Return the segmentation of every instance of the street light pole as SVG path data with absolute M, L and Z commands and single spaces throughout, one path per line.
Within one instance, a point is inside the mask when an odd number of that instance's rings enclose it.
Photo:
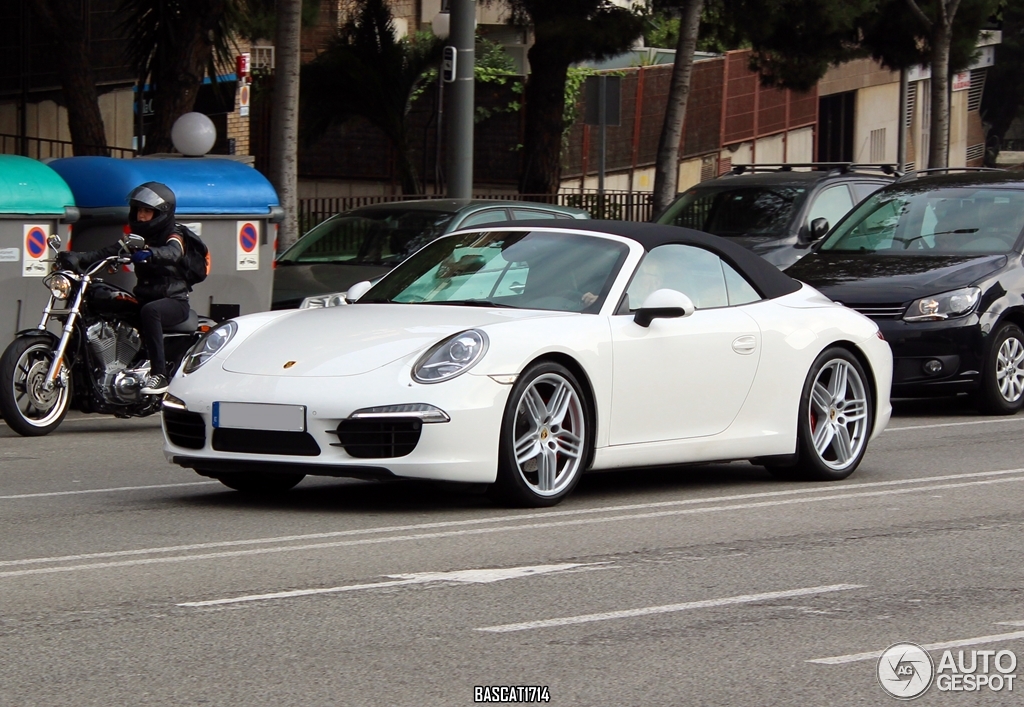
M 476 9 L 475 0 L 450 0 L 450 45 L 456 49 L 457 55 L 455 77 L 450 92 L 451 100 L 448 124 L 448 196 L 452 198 L 471 198 L 473 185 L 474 75 L 474 49 Z

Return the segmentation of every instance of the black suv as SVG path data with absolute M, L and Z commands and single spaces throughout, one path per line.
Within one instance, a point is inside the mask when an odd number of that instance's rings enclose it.
M 860 201 L 893 181 L 897 173 L 891 166 L 848 163 L 807 163 L 737 166 L 724 176 L 698 184 L 683 192 L 654 220 L 658 223 L 687 227 L 729 238 L 755 252 L 781 269 L 790 266 L 807 253 L 810 244 L 819 239 Z
M 945 174 L 910 174 L 866 199 L 786 274 L 813 286 L 825 295 L 874 319 L 894 352 L 893 397 L 973 392 L 982 411 L 995 414 L 1013 414 L 1024 404 L 1024 174 L 982 169 L 957 168 L 938 170 Z

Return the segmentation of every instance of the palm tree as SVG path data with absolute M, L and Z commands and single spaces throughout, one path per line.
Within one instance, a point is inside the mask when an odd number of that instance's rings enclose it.
M 560 185 L 562 136 L 565 125 L 565 85 L 569 66 L 586 60 L 606 58 L 626 51 L 643 30 L 640 16 L 603 0 L 505 0 L 511 11 L 510 22 L 522 26 L 533 25 L 535 41 L 528 54 L 531 70 L 525 89 L 525 127 L 520 191 L 527 194 L 556 193 Z
M 302 68 L 300 103 L 303 135 L 310 141 L 323 135 L 331 126 L 341 124 L 355 117 L 362 117 L 382 131 L 394 150 L 403 194 L 422 193 L 421 182 L 410 156 L 407 116 L 413 96 L 424 80 L 424 73 L 439 62 L 442 44 L 439 39 L 423 37 L 396 39 L 392 15 L 384 0 L 360 0 L 360 6 L 354 17 L 344 24 L 322 53 Z
M 271 123 L 270 178 L 276 188 L 285 216 L 282 229 L 283 237 L 280 248 L 288 247 L 298 236 L 297 163 L 297 150 L 299 119 L 299 107 L 302 0 L 277 0 L 276 60 L 274 94 Z
M 128 38 L 126 48 L 128 59 L 141 82 L 149 81 L 155 87 L 153 102 L 154 119 L 142 153 L 170 152 L 172 148 L 170 137 L 171 127 L 176 119 L 193 108 L 201 83 L 205 77 L 216 78 L 216 63 L 226 64 L 230 62 L 232 49 L 231 30 L 241 11 L 241 0 L 122 0 L 118 10 L 123 18 L 121 28 Z

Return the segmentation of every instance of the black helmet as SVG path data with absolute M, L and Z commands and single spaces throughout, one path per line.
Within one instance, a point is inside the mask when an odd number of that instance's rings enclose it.
M 129 226 L 132 232 L 140 235 L 148 239 L 154 236 L 169 235 L 174 228 L 176 199 L 172 190 L 164 184 L 157 182 L 147 182 L 135 188 L 127 197 L 130 208 L 129 213 Z M 150 208 L 156 212 L 152 220 L 144 222 L 138 220 L 138 207 Z

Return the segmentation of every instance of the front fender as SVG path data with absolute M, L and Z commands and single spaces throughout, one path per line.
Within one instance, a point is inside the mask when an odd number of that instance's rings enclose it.
M 35 328 L 18 331 L 15 335 L 15 339 L 31 337 L 40 337 L 49 338 L 55 345 L 59 343 L 60 337 L 49 331 Z

